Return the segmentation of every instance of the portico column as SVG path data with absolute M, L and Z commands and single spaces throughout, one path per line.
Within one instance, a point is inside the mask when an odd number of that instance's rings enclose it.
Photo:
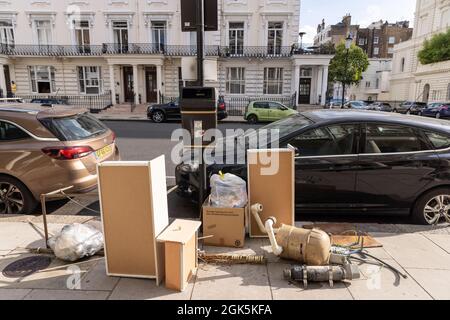
M 133 87 L 135 99 L 135 104 L 139 104 L 139 84 L 138 69 L 138 65 L 133 65 Z
M 296 103 L 294 104 L 298 105 L 299 92 L 300 76 L 300 70 L 301 66 L 299 65 L 295 65 L 293 77 L 292 86 L 292 94 L 297 93 L 296 98 Z
M 116 83 L 115 78 L 114 65 L 110 64 L 112 65 L 109 65 L 110 81 L 110 87 L 112 98 L 112 104 L 113 106 L 116 105 Z
M 328 86 L 328 76 L 329 68 L 328 66 L 324 66 L 323 69 L 323 77 L 322 88 L 321 105 L 325 106 L 326 102 L 326 97 Z
M 4 70 L 4 65 L 2 64 L 0 64 L 0 88 L 2 91 L 4 99 L 5 98 L 7 97 L 7 90 L 5 77 Z
M 162 85 L 163 81 L 162 76 L 162 67 L 161 65 L 157 65 L 156 67 L 157 71 L 157 99 L 158 103 L 162 103 L 163 102 L 159 100 L 161 99 L 160 94 L 162 94 Z
M 321 99 L 319 99 L 319 97 L 322 93 L 323 72 L 323 69 L 320 65 L 317 70 L 317 79 L 316 96 L 315 103 L 320 104 L 321 104 Z

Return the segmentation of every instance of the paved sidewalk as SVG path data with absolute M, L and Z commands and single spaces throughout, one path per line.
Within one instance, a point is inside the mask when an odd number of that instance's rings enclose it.
M 77 264 L 67 264 L 53 258 L 51 266 L 47 269 L 30 276 L 16 279 L 6 278 L 1 272 L 10 263 L 20 258 L 31 256 L 24 248 L 43 247 L 41 225 L 34 227 L 24 220 L 5 219 L 0 218 L 0 299 L 50 299 L 54 300 L 65 299 L 77 300 L 82 299 L 184 299 L 204 300 L 217 299 L 259 300 L 284 299 L 301 300 L 344 299 L 348 300 L 385 299 L 450 299 L 450 227 L 446 225 L 435 228 L 405 225 L 355 224 L 360 230 L 371 232 L 385 247 L 368 250 L 373 254 L 407 273 L 408 279 L 398 278 L 389 270 L 369 265 L 361 265 L 362 279 L 347 283 L 340 283 L 331 288 L 326 284 L 311 284 L 308 290 L 285 281 L 282 276 L 283 269 L 291 265 L 289 261 L 283 261 L 272 255 L 269 243 L 264 239 L 256 239 L 248 240 L 244 249 L 240 250 L 221 248 L 203 247 L 207 252 L 216 253 L 265 254 L 270 262 L 265 266 L 238 265 L 228 266 L 220 266 L 201 264 L 196 275 L 185 292 L 181 293 L 174 292 L 155 286 L 155 281 L 123 278 L 106 277 L 104 258 L 95 257 Z M 58 223 L 61 217 L 54 218 L 50 216 L 50 232 L 57 232 L 63 225 Z M 100 224 L 97 218 L 75 217 L 93 225 L 99 228 Z M 68 270 L 68 266 L 78 268 L 80 277 L 75 277 Z M 68 289 L 68 284 L 76 288 L 73 290 Z M 32 220 L 38 224 L 39 216 Z M 65 219 L 65 224 L 71 219 Z

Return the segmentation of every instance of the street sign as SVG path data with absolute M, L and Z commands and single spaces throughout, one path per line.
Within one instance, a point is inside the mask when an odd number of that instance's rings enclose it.
M 182 32 L 196 32 L 198 23 L 197 20 L 197 0 L 181 0 L 181 12 Z M 218 9 L 217 0 L 204 0 L 204 22 L 205 26 L 204 31 L 218 31 Z

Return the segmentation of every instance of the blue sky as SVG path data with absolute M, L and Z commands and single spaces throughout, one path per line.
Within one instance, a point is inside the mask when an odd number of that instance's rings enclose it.
M 353 23 L 358 24 L 364 27 L 373 22 L 381 19 L 390 21 L 407 20 L 413 22 L 416 0 L 301 0 L 302 6 L 301 11 L 300 30 L 308 33 L 304 38 L 304 43 L 312 43 L 318 25 L 324 17 L 327 25 L 334 24 L 340 21 L 346 13 L 351 13 Z

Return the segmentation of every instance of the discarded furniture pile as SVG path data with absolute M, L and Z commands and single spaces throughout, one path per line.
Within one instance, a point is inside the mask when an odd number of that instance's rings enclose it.
M 270 242 L 273 254 L 296 265 L 285 270 L 280 276 L 291 282 L 303 284 L 305 289 L 310 282 L 328 282 L 332 287 L 334 282 L 349 281 L 361 278 L 358 266 L 351 262 L 366 263 L 376 263 L 389 269 L 405 278 L 406 276 L 388 264 L 367 253 L 364 249 L 381 246 L 375 239 L 358 233 L 344 225 L 344 231 L 333 225 L 306 225 L 302 228 L 295 227 L 295 208 L 294 153 L 291 149 L 248 150 L 248 182 L 234 175 L 218 173 L 211 176 L 211 194 L 204 203 L 199 221 L 178 219 L 169 224 L 165 161 L 164 155 L 151 161 L 137 162 L 106 162 L 98 165 L 99 195 L 103 233 L 81 225 L 66 226 L 59 234 L 49 240 L 48 244 L 59 259 L 71 261 L 95 255 L 105 255 L 107 276 L 154 279 L 159 286 L 163 281 L 169 290 L 184 291 L 197 270 L 199 262 L 224 265 L 235 264 L 247 264 L 250 269 L 254 265 L 267 263 L 267 257 L 255 255 L 214 254 L 199 250 L 199 243 L 214 247 L 243 248 L 247 238 L 267 238 Z M 35 253 L 48 253 L 48 250 L 39 250 Z

